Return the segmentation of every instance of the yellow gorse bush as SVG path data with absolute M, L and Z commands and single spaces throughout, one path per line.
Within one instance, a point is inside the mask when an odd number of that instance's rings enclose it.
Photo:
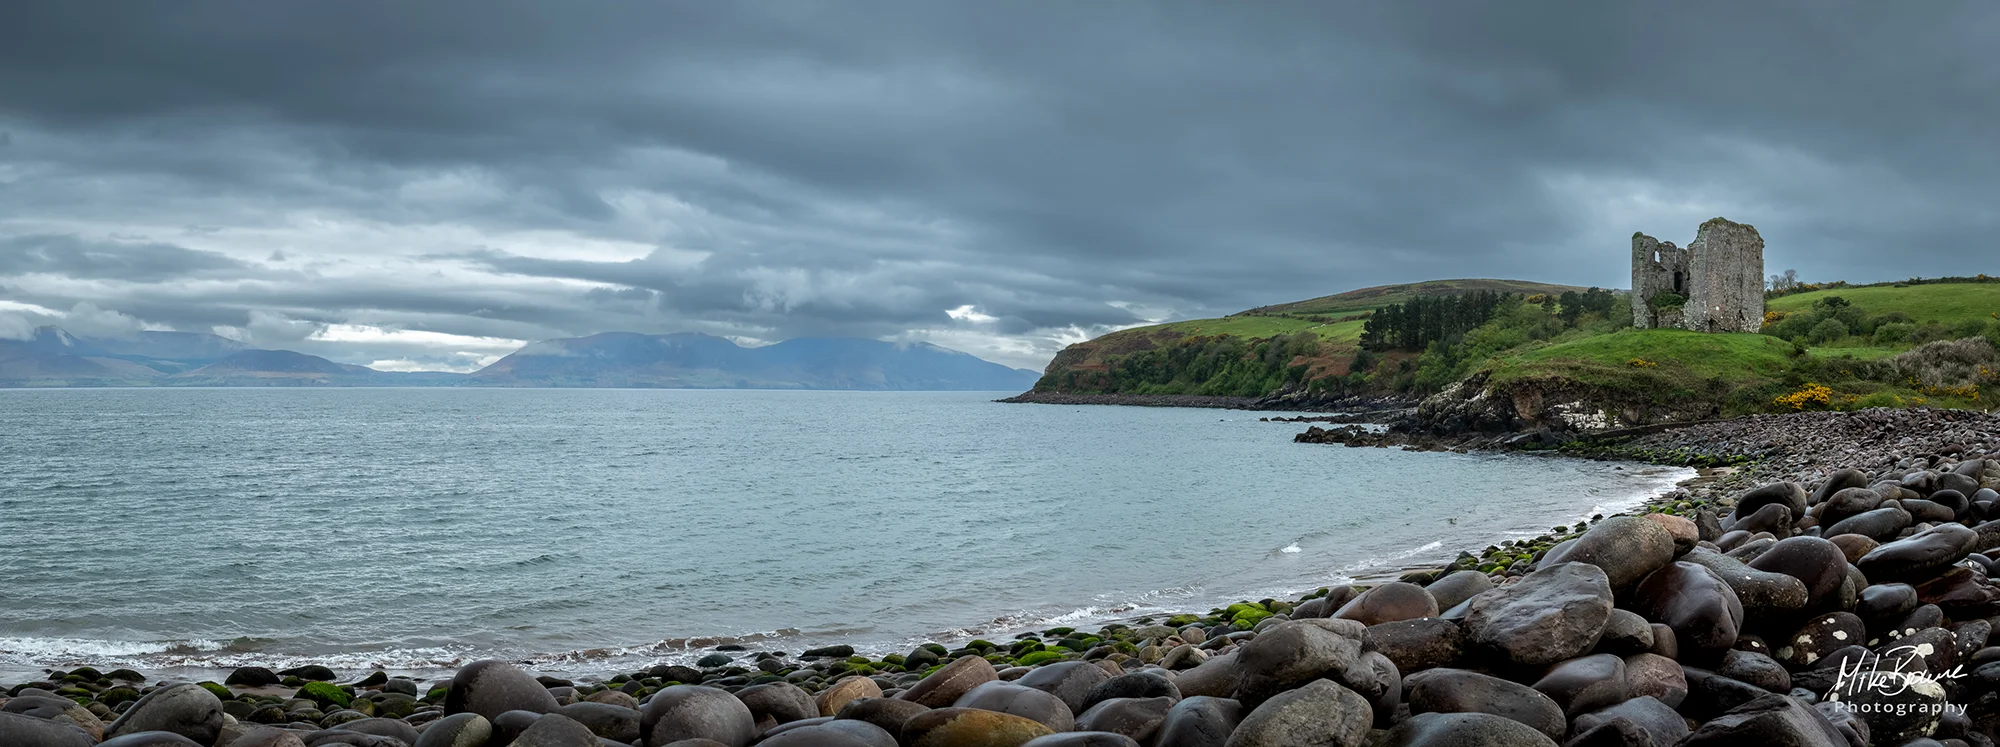
M 1822 408 L 1830 406 L 1833 393 L 1830 388 L 1816 383 L 1808 382 L 1795 392 L 1774 398 L 1774 403 L 1779 406 L 1800 410 L 1811 408 Z

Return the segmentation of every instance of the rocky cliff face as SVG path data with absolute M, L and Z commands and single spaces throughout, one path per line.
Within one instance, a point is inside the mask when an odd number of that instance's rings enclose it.
M 1438 436 L 1474 433 L 1502 433 L 1540 431 L 1573 434 L 1585 434 L 1662 423 L 1701 420 L 1717 417 L 1722 409 L 1717 398 L 1687 398 L 1664 403 L 1650 399 L 1645 394 L 1613 390 L 1564 379 L 1524 379 L 1497 386 L 1489 385 L 1487 374 L 1478 373 L 1422 401 L 1409 418 L 1395 427 L 1400 430 Z

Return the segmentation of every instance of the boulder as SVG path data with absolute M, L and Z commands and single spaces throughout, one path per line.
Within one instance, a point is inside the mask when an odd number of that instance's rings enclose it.
M 1651 697 L 1677 709 L 1688 693 L 1688 686 L 1682 666 L 1671 658 L 1653 653 L 1642 653 L 1624 657 L 1628 690 L 1633 697 Z
M 1768 693 L 1757 697 L 1701 725 L 1680 743 L 1681 747 L 1740 747 L 1746 745 L 1758 745 L 1762 747 L 1845 747 L 1849 743 L 1820 712 L 1788 696 Z
M 1020 716 L 1039 722 L 1055 732 L 1070 731 L 1075 725 L 1075 717 L 1065 701 L 1050 692 L 1009 682 L 994 681 L 981 684 L 960 697 L 952 706 L 963 708 L 976 708 Z
M 998 675 L 990 663 L 981 657 L 968 655 L 957 658 L 896 697 L 932 708 L 948 707 L 960 697 L 980 684 L 996 680 Z
M 1202 696 L 1190 696 L 1176 703 L 1168 711 L 1158 730 L 1155 747 L 1224 747 L 1229 736 L 1241 721 L 1243 710 L 1239 702 L 1231 699 Z
M 647 745 L 663 745 L 677 740 L 697 738 L 709 739 L 734 747 L 744 747 L 759 735 L 755 719 L 748 707 L 729 692 L 711 687 L 692 685 L 673 685 L 656 692 L 642 709 L 640 731 Z
M 1424 587 L 1440 610 L 1449 609 L 1478 594 L 1493 589 L 1492 581 L 1486 574 L 1473 570 L 1464 570 L 1451 573 Z
M 835 716 L 836 720 L 859 720 L 868 722 L 893 734 L 900 734 L 904 724 L 914 717 L 930 710 L 918 704 L 893 698 L 864 698 L 851 701 Z
M 834 716 L 849 703 L 862 698 L 880 698 L 883 692 L 878 684 L 868 677 L 851 675 L 837 681 L 814 697 L 818 714 L 824 716 Z M 1065 662 L 1075 664 L 1084 664 L 1081 662 Z
M 638 710 L 617 705 L 591 701 L 583 701 L 560 707 L 558 713 L 583 725 L 600 737 L 619 742 L 630 743 L 640 738 L 641 716 Z
M 1784 574 L 1800 580 L 1805 588 L 1808 608 L 1823 609 L 1838 600 L 1837 596 L 1846 577 L 1848 561 L 1841 548 L 1830 541 L 1819 537 L 1799 536 L 1778 541 L 1768 550 L 1747 564 L 1750 568 L 1760 571 Z
M 1410 619 L 1436 617 L 1440 611 L 1438 602 L 1423 588 L 1414 584 L 1399 581 L 1382 584 L 1367 590 L 1337 610 L 1331 617 L 1354 620 L 1365 626 Z
M 1553 667 L 1533 685 L 1533 689 L 1547 696 L 1561 706 L 1565 715 L 1571 717 L 1617 704 L 1629 698 L 1629 688 L 1623 659 L 1610 654 L 1596 654 L 1563 662 Z
M 1633 516 L 1615 516 L 1599 522 L 1574 541 L 1548 553 L 1540 563 L 1545 566 L 1563 562 L 1587 563 L 1602 569 L 1610 586 L 1615 590 L 1626 589 L 1675 558 L 1675 538 L 1660 523 Z
M 1414 716 L 1388 731 L 1380 743 L 1380 747 L 1555 747 L 1556 742 L 1544 734 L 1515 721 L 1483 713 L 1426 713 Z
M 1075 717 L 1075 728 L 1080 731 L 1117 733 L 1144 744 L 1151 744 L 1161 724 L 1176 700 L 1164 697 L 1144 698 L 1114 698 L 1102 701 Z
M 1234 696 L 1252 709 L 1267 698 L 1329 674 L 1351 683 L 1359 679 L 1373 679 L 1372 673 L 1362 673 L 1362 635 L 1350 635 L 1335 631 L 1350 628 L 1328 625 L 1322 620 L 1288 621 L 1267 629 L 1238 649 L 1236 663 L 1242 673 Z
M 1456 622 L 1435 618 L 1425 618 L 1392 622 L 1371 626 L 1364 631 L 1363 643 L 1387 656 L 1404 675 L 1429 668 L 1452 665 L 1458 662 L 1464 651 L 1464 631 Z
M 1470 645 L 1511 665 L 1527 667 L 1545 666 L 1574 657 L 1588 650 L 1598 639 L 1612 610 L 1612 593 L 1608 578 L 1601 568 L 1587 563 L 1558 563 L 1529 574 L 1516 583 L 1471 598 L 1463 623 Z
M 899 742 L 907 747 L 1017 747 L 1033 739 L 1054 733 L 1041 723 L 1020 716 L 976 709 L 948 707 L 927 711 L 912 718 L 903 725 Z
M 1576 717 L 1573 722 L 1573 731 L 1582 732 L 1614 719 L 1625 719 L 1642 729 L 1655 745 L 1675 745 L 1690 733 L 1690 729 L 1681 715 L 1668 705 L 1652 697 L 1640 696 Z
M 1374 716 L 1370 703 L 1352 690 L 1327 680 L 1315 680 L 1297 688 L 1279 693 L 1267 699 L 1245 716 L 1226 742 L 1227 747 L 1358 747 L 1364 743 Z
M 454 676 L 444 701 L 444 709 L 447 715 L 465 712 L 477 713 L 490 721 L 506 711 L 517 710 L 539 713 L 553 713 L 558 707 L 556 700 L 543 685 L 525 672 L 504 661 L 488 659 L 474 662 L 460 669 Z
M 515 738 L 510 747 L 601 747 L 598 735 L 582 724 L 563 715 L 553 713 L 544 715 Z
M 177 684 L 158 688 L 144 695 L 105 730 L 106 737 L 115 737 L 142 732 L 163 731 L 180 735 L 202 745 L 210 745 L 215 742 L 225 721 L 221 701 L 207 689 L 195 684 Z
M 1677 561 L 1657 571 L 1641 583 L 1633 594 L 1632 609 L 1648 619 L 1665 624 L 1672 629 L 1678 646 L 1683 654 L 1696 653 L 1706 658 L 1714 658 L 1735 645 L 1744 617 L 1744 611 L 1733 589 L 1709 568 L 1691 563 Z
M 1485 674 L 1465 670 L 1440 668 L 1412 675 L 1405 684 L 1405 696 L 1412 714 L 1435 713 L 1482 713 L 1504 718 L 1523 724 L 1553 740 L 1566 734 L 1567 722 L 1562 706 L 1546 695 L 1525 685 Z
M 761 732 L 777 725 L 819 716 L 819 709 L 812 695 L 790 682 L 775 682 L 748 686 L 733 694 L 749 709 Z
M 1954 523 L 1945 523 L 1918 532 L 1907 538 L 1881 544 L 1854 564 L 1870 579 L 1876 581 L 1913 581 L 1926 579 L 1962 559 L 1971 552 L 1978 539 L 1978 534 L 1968 527 Z
M 74 725 L 66 723 L 13 712 L 0 712 L 0 745 L 20 745 L 24 747 L 91 747 L 98 742 Z
M 485 747 L 494 732 L 488 719 L 475 713 L 460 713 L 445 716 L 429 723 L 413 747 Z

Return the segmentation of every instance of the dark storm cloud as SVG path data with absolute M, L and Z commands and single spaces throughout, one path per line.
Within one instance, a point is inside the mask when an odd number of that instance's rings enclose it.
M 618 329 L 703 331 L 766 340 L 813 334 L 935 340 L 1019 365 L 1037 365 L 1066 340 L 1149 319 L 1222 313 L 1372 284 L 1468 275 L 1622 286 L 1627 238 L 1635 229 L 1685 243 L 1700 220 L 1722 214 L 1760 227 L 1772 271 L 1794 266 L 1809 280 L 1974 273 L 1995 219 L 1999 73 L 1986 61 L 2000 12 L 1985 4 L 1671 3 L 1644 4 L 1002 3 L 428 3 L 399 6 L 212 2 L 119 8 L 38 1 L 12 11 L 0 47 L 0 283 L 13 301 L 58 310 L 86 301 L 160 325 L 245 327 L 260 317 L 521 339 Z M 26 239 L 48 246 L 117 247 L 112 254 L 4 254 Z
M 8 268 L 10 274 L 43 273 L 95 279 L 107 278 L 146 282 L 224 273 L 249 274 L 253 268 L 219 253 L 193 250 L 157 242 L 110 242 L 88 241 L 72 236 L 29 235 L 0 238 L 0 267 Z

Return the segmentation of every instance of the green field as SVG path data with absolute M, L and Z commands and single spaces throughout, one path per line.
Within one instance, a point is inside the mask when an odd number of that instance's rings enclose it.
M 1939 283 L 1901 286 L 1880 286 L 1836 288 L 1784 296 L 1767 302 L 1767 310 L 1793 312 L 1811 309 L 1815 301 L 1831 296 L 1837 296 L 1873 314 L 1901 312 L 1920 322 L 1950 323 L 1970 319 L 1996 319 L 2000 313 L 2000 283 Z
M 1568 291 L 1581 292 L 1587 289 L 1581 287 L 1502 279 L 1452 279 L 1370 287 L 1311 299 L 1256 308 L 1243 312 L 1239 315 L 1318 315 L 1339 317 L 1373 311 L 1393 303 L 1400 303 L 1413 297 L 1455 295 L 1481 290 L 1527 295 L 1544 294 L 1558 294 Z
M 1325 323 L 1288 317 L 1262 316 L 1233 316 L 1224 318 L 1191 320 L 1135 329 L 1128 332 L 1145 332 L 1167 330 L 1198 336 L 1229 335 L 1248 338 L 1266 338 L 1306 331 L 1312 332 L 1327 340 L 1337 342 L 1350 342 L 1359 340 L 1363 321 L 1357 320 L 1343 322 Z
M 1638 376 L 1667 374 L 1705 380 L 1713 379 L 1739 385 L 1774 379 L 1784 374 L 1790 364 L 1792 344 L 1759 333 L 1715 334 L 1666 329 L 1628 330 L 1535 348 L 1503 357 L 1494 363 L 1490 383 L 1498 384 L 1545 376 L 1563 376 L 1594 385 L 1617 386 L 1628 384 Z

